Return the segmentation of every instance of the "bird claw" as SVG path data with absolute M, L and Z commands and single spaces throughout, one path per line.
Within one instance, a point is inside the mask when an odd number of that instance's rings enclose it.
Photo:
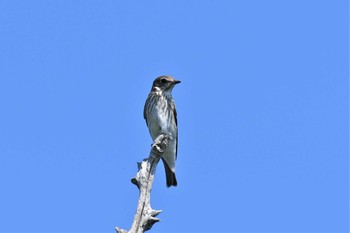
M 163 153 L 165 150 L 168 144 L 168 137 L 169 139 L 168 135 L 164 134 L 159 135 L 156 139 L 155 138 L 153 145 L 152 143 L 152 148 L 155 147 L 157 151 L 160 151 L 158 152 Z

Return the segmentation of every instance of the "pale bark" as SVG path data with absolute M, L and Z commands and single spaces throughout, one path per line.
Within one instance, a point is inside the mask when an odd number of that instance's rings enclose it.
M 138 206 L 131 229 L 128 231 L 116 227 L 117 233 L 142 233 L 150 229 L 153 225 L 155 223 L 160 221 L 160 219 L 155 217 L 162 211 L 160 210 L 152 210 L 150 203 L 150 195 L 157 165 L 160 159 L 168 144 L 168 135 L 162 134 L 156 138 L 152 146 L 149 157 L 148 159 L 144 159 L 141 163 L 138 163 L 138 171 L 135 177 L 130 181 L 138 187 L 140 195 L 139 196 Z

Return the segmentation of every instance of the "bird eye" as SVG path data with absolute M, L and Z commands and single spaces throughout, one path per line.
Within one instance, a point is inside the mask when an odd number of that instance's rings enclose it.
M 164 79 L 159 80 L 162 82 L 160 83 L 164 83 L 163 84 L 167 82 L 167 81 L 168 80 Z

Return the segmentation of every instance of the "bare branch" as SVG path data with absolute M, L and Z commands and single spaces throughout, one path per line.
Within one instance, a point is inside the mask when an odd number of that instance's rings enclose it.
M 160 219 L 155 217 L 162 211 L 160 210 L 153 210 L 150 205 L 150 195 L 157 165 L 163 153 L 166 149 L 168 145 L 168 135 L 162 134 L 155 139 L 151 149 L 149 158 L 144 160 L 140 163 L 138 163 L 138 171 L 135 177 L 130 181 L 138 187 L 140 193 L 137 210 L 134 219 L 131 229 L 128 231 L 116 227 L 117 233 L 142 233 L 150 229 L 153 225 L 155 223 L 160 221 Z

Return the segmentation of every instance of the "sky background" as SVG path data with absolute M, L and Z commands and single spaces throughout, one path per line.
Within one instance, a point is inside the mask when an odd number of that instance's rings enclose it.
M 317 232 L 341 233 L 349 231 L 349 9 L 348 1 L 302 0 L 201 1 L 53 0 L 0 0 L 0 232 L 114 232 L 114 227 L 130 228 L 137 207 L 138 189 L 129 181 L 137 172 L 137 162 L 148 156 L 152 141 L 143 118 L 143 106 L 154 79 L 163 74 L 171 75 L 183 82 L 172 90 L 178 111 L 179 145 L 177 165 L 178 188 L 166 188 L 163 164 L 159 164 L 151 197 L 152 208 L 164 210 L 159 216 L 163 222 L 155 224 L 150 232 L 276 232 Z

